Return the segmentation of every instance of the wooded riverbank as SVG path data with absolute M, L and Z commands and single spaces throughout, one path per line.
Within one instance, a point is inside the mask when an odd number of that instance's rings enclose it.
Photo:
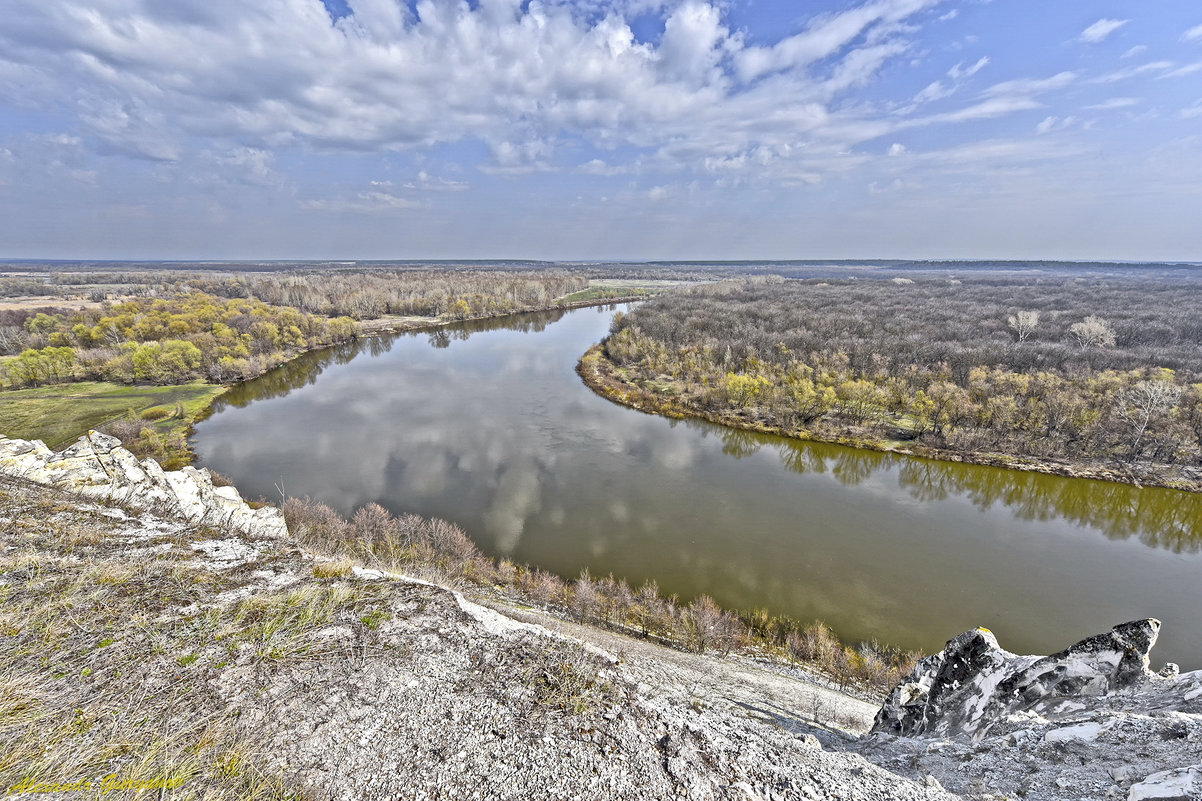
M 738 429 L 808 441 L 821 442 L 917 457 L 1027 471 L 1068 477 L 1109 481 L 1140 486 L 1155 486 L 1202 493 L 1202 471 L 1183 469 L 1175 475 L 1166 475 L 1155 465 L 1091 464 L 995 453 L 949 451 L 911 442 L 878 439 L 865 432 L 849 428 L 837 434 L 817 432 L 801 427 L 784 426 L 736 409 L 712 410 L 689 404 L 674 396 L 654 391 L 615 364 L 606 356 L 603 345 L 597 344 L 581 357 L 577 370 L 585 384 L 601 396 L 618 404 L 643 412 L 678 419 L 697 419 Z

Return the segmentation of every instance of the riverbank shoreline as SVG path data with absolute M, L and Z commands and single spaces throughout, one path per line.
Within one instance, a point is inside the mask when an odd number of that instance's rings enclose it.
M 597 343 L 587 350 L 577 364 L 577 373 L 589 388 L 609 401 L 641 412 L 675 419 L 703 421 L 741 430 L 783 437 L 800 441 L 818 442 L 919 458 L 1110 482 L 1139 487 L 1155 487 L 1202 494 L 1202 475 L 1166 477 L 1139 466 L 1071 463 L 1055 460 L 995 453 L 960 452 L 853 436 L 824 436 L 808 430 L 787 428 L 747 419 L 733 412 L 711 412 L 691 407 L 643 388 L 619 375 L 617 366 L 605 356 L 603 344 Z
M 523 315 L 629 303 L 647 299 L 651 295 L 639 295 L 608 299 L 593 299 L 556 305 L 509 310 L 498 314 L 488 314 L 456 319 L 379 318 L 368 322 L 373 324 L 365 329 L 360 321 L 360 332 L 355 339 L 370 339 L 403 334 L 433 331 L 463 323 L 498 320 Z M 191 444 L 194 426 L 211 416 L 215 403 L 226 393 L 234 388 L 255 380 L 272 371 L 268 371 L 236 382 L 221 385 L 222 389 L 188 423 L 182 433 L 187 444 L 186 464 L 193 465 L 196 459 Z M 272 368 L 278 369 L 308 354 L 335 346 L 330 344 L 323 345 L 298 351 Z

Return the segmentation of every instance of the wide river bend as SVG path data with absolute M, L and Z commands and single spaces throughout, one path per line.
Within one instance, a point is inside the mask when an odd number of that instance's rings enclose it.
M 650 578 L 685 600 L 706 592 L 728 608 L 763 607 L 804 620 L 823 619 L 846 639 L 874 639 L 931 651 L 967 627 L 986 626 L 1012 651 L 1047 654 L 1125 620 L 1155 615 L 1166 623 L 1155 657 L 1202 669 L 1202 497 L 1180 492 L 926 460 L 742 432 L 706 423 L 672 421 L 614 405 L 591 392 L 573 371 L 580 354 L 606 334 L 614 306 L 509 318 L 356 343 L 304 356 L 223 396 L 192 438 L 200 463 L 231 477 L 247 497 L 310 496 L 348 513 L 373 500 L 392 510 L 446 518 L 462 525 L 484 551 L 573 577 L 586 567 L 596 576 L 611 573 L 637 585 Z

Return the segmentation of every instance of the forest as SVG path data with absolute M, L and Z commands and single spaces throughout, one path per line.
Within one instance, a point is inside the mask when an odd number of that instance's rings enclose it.
M 254 376 L 303 350 L 350 339 L 358 333 L 356 323 L 348 318 L 326 318 L 256 300 L 219 298 L 196 290 L 171 298 L 134 298 L 100 307 L 67 312 L 0 312 L 0 346 L 20 352 L 3 366 L 7 386 L 21 387 L 75 380 L 102 380 L 123 383 L 178 384 L 201 378 L 218 384 Z
M 1198 278 L 1150 281 L 1135 273 L 1131 276 L 1005 275 L 827 280 L 764 277 L 718 282 L 658 297 L 615 319 L 603 352 L 619 383 L 638 389 L 653 404 L 734 424 L 853 444 L 898 445 L 1010 464 L 1059 462 L 1107 464 L 1142 481 L 1197 488 L 1202 455 L 1202 296 Z
M 256 298 L 269 303 L 327 316 L 348 316 L 358 320 L 370 320 L 386 315 L 406 315 L 460 319 L 547 308 L 557 299 L 586 289 L 590 282 L 586 276 L 557 270 L 528 273 L 487 270 L 341 270 L 337 271 L 263 275 L 242 275 L 224 278 L 210 276 L 189 278 L 190 285 L 227 298 Z

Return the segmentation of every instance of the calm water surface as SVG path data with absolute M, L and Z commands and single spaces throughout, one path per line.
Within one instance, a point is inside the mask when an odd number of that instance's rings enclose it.
M 932 651 L 967 627 L 989 626 L 1009 650 L 1046 654 L 1125 620 L 1154 615 L 1166 623 L 1154 660 L 1202 668 L 1202 497 L 1182 493 L 923 460 L 734 431 L 709 424 L 672 421 L 619 407 L 593 394 L 573 372 L 578 356 L 606 334 L 613 309 L 594 308 L 465 325 L 459 329 L 369 341 L 307 356 L 224 395 L 210 418 L 196 426 L 194 445 L 201 463 L 231 477 L 247 496 L 307 495 L 347 512 L 373 501 L 395 511 L 443 517 L 461 524 L 484 550 L 572 577 L 586 567 L 595 575 L 613 573 L 635 585 L 653 577 L 665 592 L 688 598 L 706 592 L 729 608 L 765 607 L 806 620 L 822 618 L 846 638 L 882 640 Z

